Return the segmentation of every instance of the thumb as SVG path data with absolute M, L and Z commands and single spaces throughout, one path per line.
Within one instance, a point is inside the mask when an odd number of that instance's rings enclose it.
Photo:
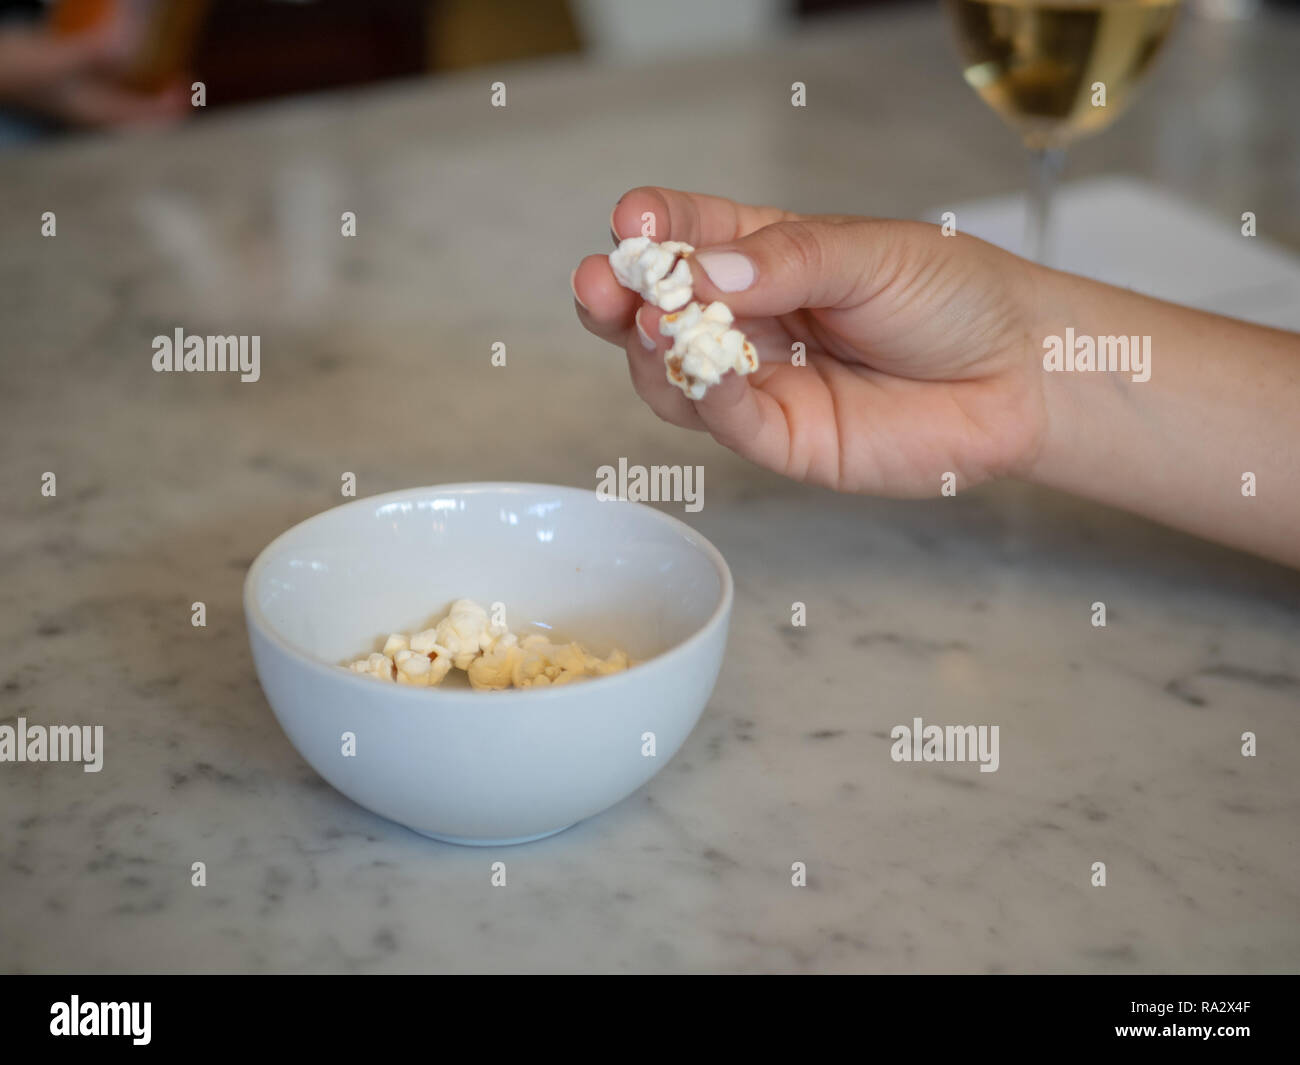
M 884 285 L 880 268 L 895 241 L 890 233 L 899 223 L 868 219 L 840 222 L 809 220 L 775 222 L 729 243 L 697 250 L 690 258 L 696 299 L 703 303 L 721 299 L 737 317 L 762 317 L 787 313 L 803 307 L 825 308 L 846 307 L 861 303 Z

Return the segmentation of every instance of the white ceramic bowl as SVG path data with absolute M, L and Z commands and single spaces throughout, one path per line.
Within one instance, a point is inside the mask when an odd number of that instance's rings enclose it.
M 294 526 L 261 551 L 245 579 L 244 606 L 256 670 L 271 708 L 296 749 L 336 789 L 370 810 L 435 839 L 478 845 L 519 843 L 547 836 L 614 805 L 656 774 L 677 751 L 703 712 L 721 666 L 733 597 L 732 577 L 720 552 L 687 525 L 643 504 L 601 500 L 591 491 L 539 484 L 483 483 L 417 488 L 348 502 Z M 555 688 L 483 692 L 461 687 L 409 688 L 353 674 L 338 664 L 379 649 L 386 634 L 421 629 L 461 597 L 505 604 L 512 631 L 551 626 L 558 637 L 579 640 L 601 655 L 621 646 L 638 662 L 626 672 Z M 345 732 L 355 735 L 355 755 L 345 755 Z M 654 756 L 644 753 L 653 732 Z

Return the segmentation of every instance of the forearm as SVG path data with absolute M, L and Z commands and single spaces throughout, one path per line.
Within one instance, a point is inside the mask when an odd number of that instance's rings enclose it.
M 1150 338 L 1150 380 L 1135 381 L 1131 372 L 1042 369 L 1048 429 L 1026 473 L 1031 481 L 1118 506 L 1190 532 L 1300 567 L 1300 336 L 1176 306 L 1116 288 L 1041 269 L 1035 272 L 1033 357 L 1042 362 L 1045 336 L 1118 336 Z

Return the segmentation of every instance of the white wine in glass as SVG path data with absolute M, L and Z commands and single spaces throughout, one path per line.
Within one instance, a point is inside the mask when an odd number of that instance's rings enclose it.
M 1020 135 L 1034 160 L 1034 180 L 1028 203 L 1025 252 L 1041 262 L 1047 258 L 1047 229 L 1051 196 L 1064 162 L 1064 150 L 1070 142 L 1105 128 L 1119 116 L 1168 35 L 1175 21 L 1179 0 L 943 0 L 955 28 L 966 80 Z

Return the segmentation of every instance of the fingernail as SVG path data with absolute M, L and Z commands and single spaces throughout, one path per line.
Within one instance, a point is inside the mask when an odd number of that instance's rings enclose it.
M 648 351 L 653 351 L 657 346 L 656 341 L 650 337 L 641 324 L 640 315 L 640 310 L 637 311 L 634 322 L 644 348 Z
M 584 310 L 590 312 L 590 308 L 581 299 L 578 295 L 576 288 L 576 278 L 577 268 L 575 268 L 571 274 L 570 283 L 572 293 L 575 300 Z
M 694 254 L 694 259 L 699 264 L 715 287 L 724 292 L 739 292 L 748 289 L 755 280 L 756 272 L 752 261 L 743 254 L 731 251 L 707 252 Z

